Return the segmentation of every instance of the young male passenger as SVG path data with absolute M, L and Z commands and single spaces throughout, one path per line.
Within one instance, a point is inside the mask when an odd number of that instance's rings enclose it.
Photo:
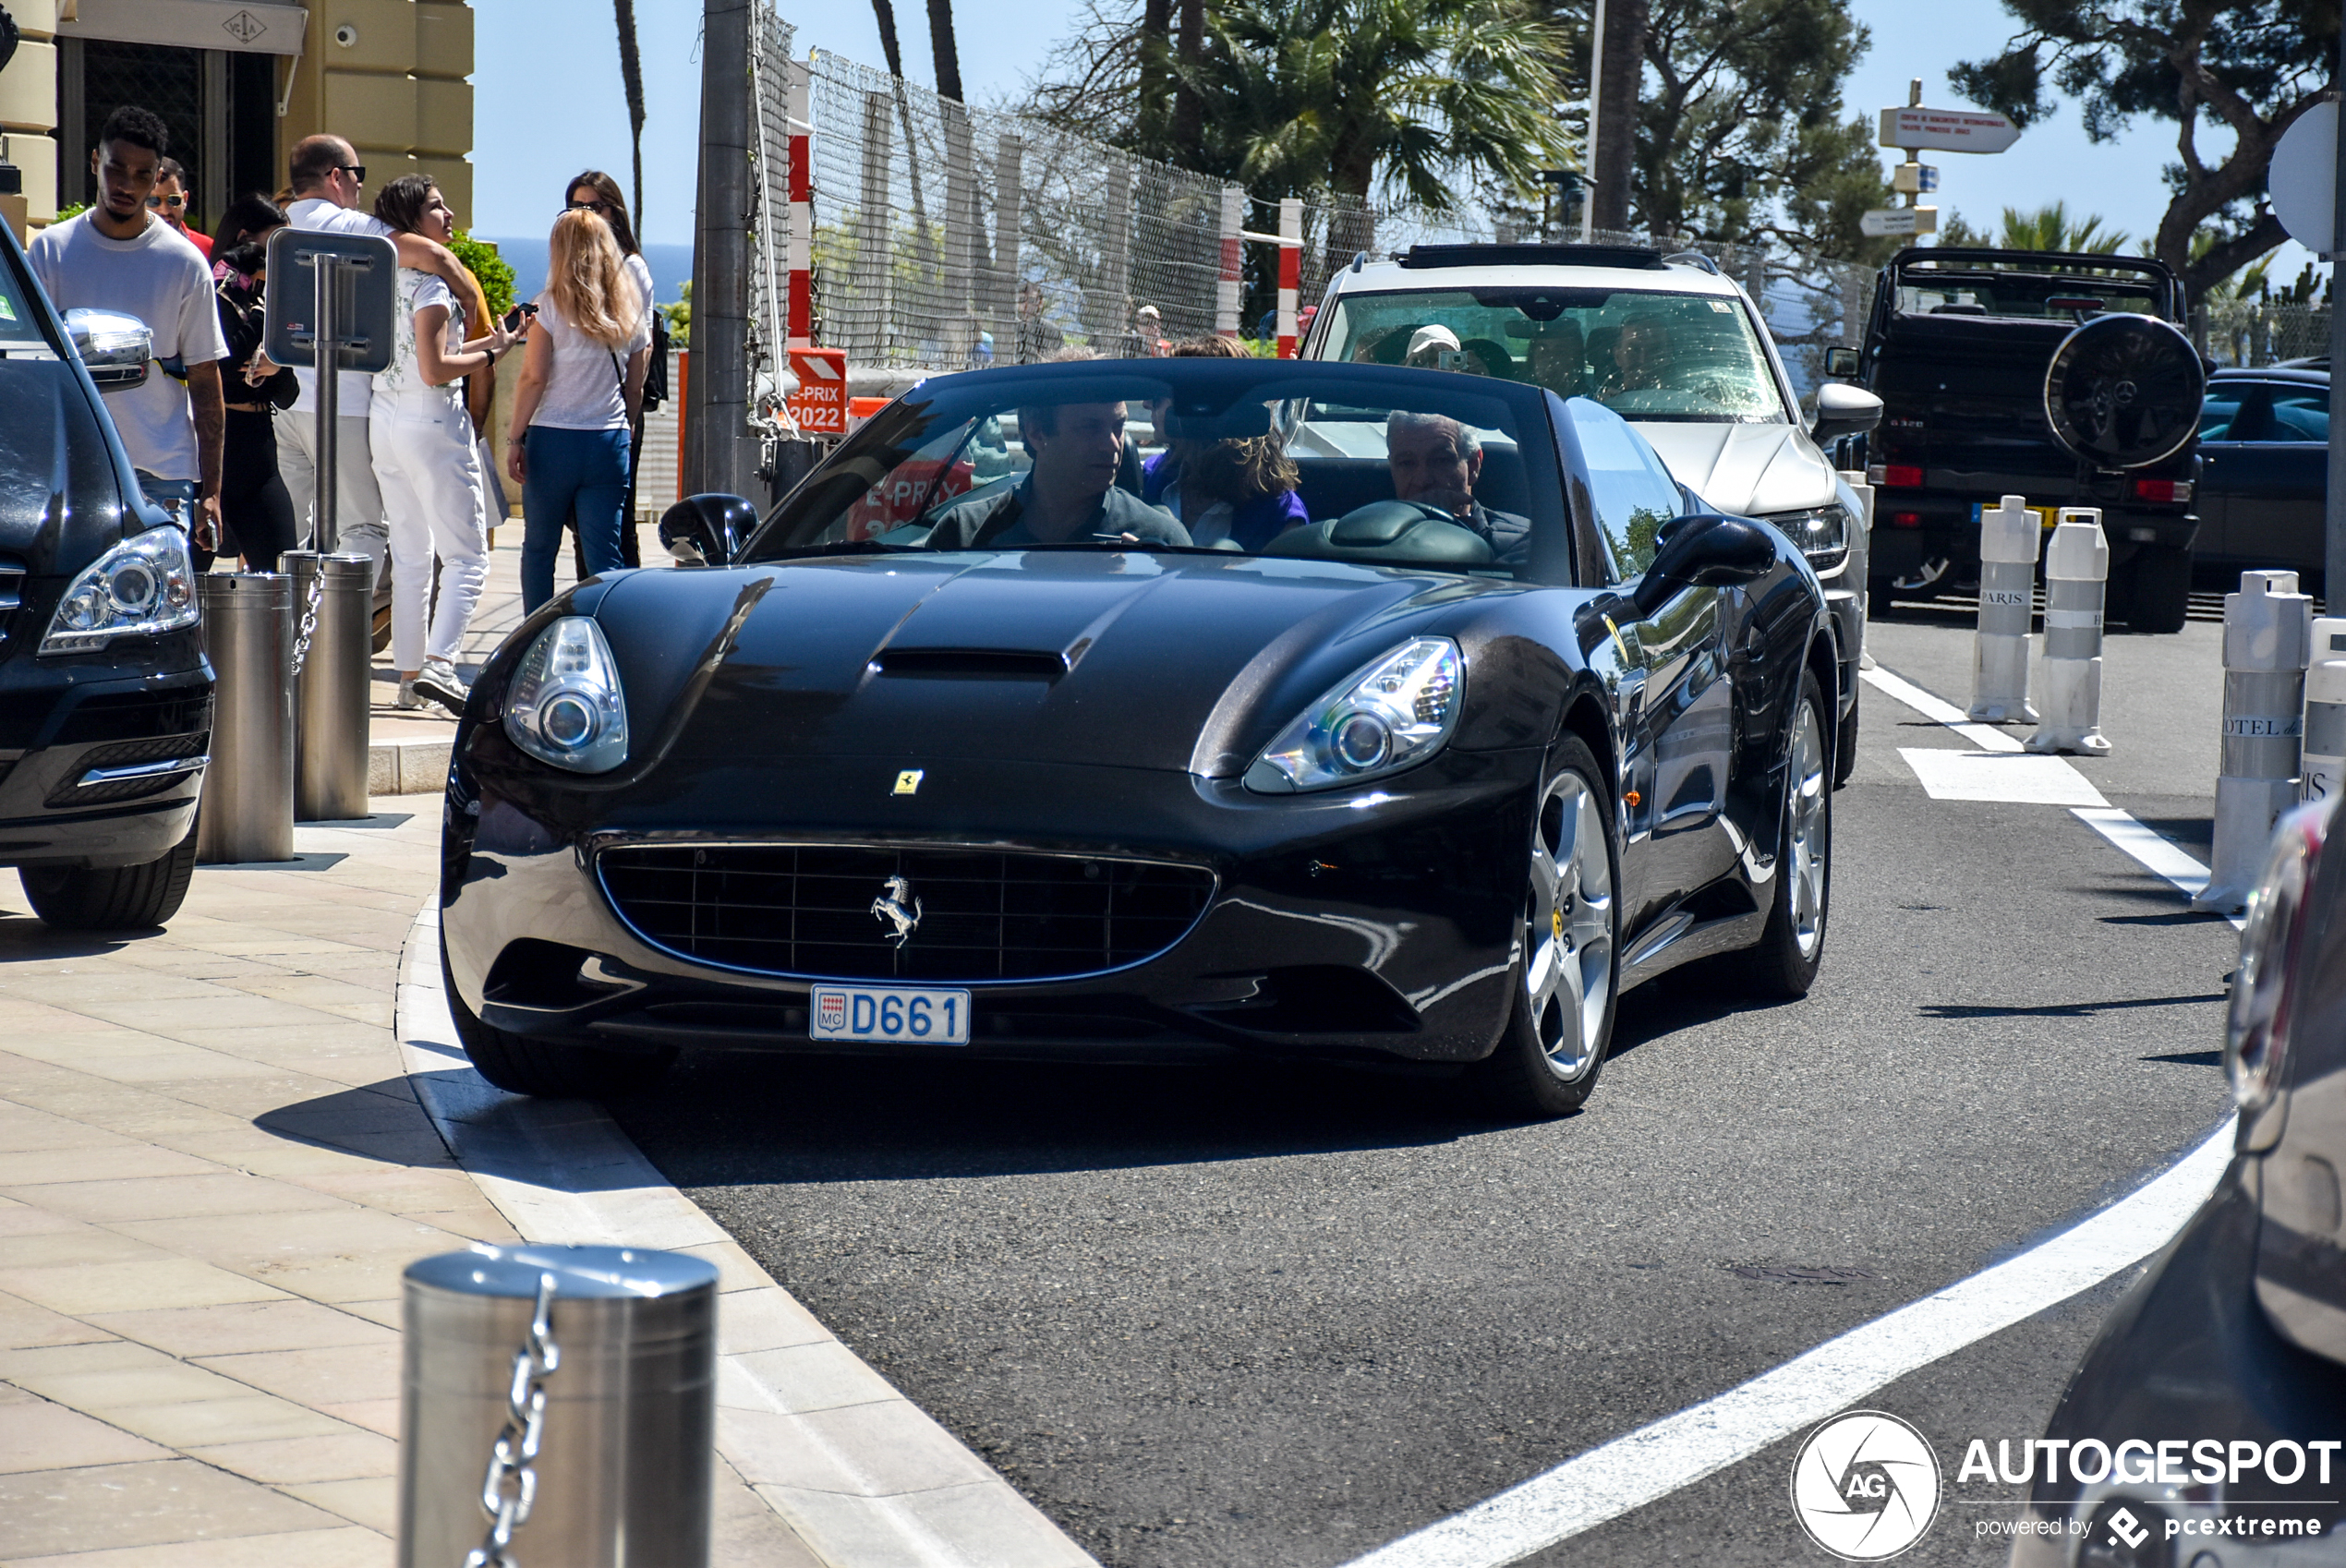
M 1397 500 L 1439 507 L 1489 543 L 1498 564 L 1515 566 L 1529 557 L 1530 522 L 1522 515 L 1488 510 L 1472 494 L 1482 469 L 1483 454 L 1477 432 L 1454 418 L 1414 412 L 1394 411 L 1387 421 L 1388 465 Z
M 1189 533 L 1167 512 L 1146 503 L 1116 483 L 1125 460 L 1126 405 L 1121 401 L 1022 407 L 1017 411 L 1021 436 L 1033 463 L 1027 476 L 1016 488 L 956 504 L 940 513 L 927 543 L 934 549 L 998 548 L 1070 542 L 1191 544 Z
M 148 208 L 167 148 L 168 133 L 160 117 L 144 109 L 124 104 L 108 115 L 91 160 L 99 186 L 98 201 L 85 211 L 36 235 L 28 253 L 33 270 L 59 310 L 88 307 L 134 315 L 151 331 L 153 364 L 143 384 L 108 395 L 108 407 L 145 497 L 188 526 L 193 542 L 207 549 L 217 538 L 224 433 L 224 405 L 219 362 L 227 356 L 208 261 L 177 230 Z

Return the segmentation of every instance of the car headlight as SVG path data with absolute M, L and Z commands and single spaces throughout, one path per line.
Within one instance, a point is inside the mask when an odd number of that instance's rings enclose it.
M 71 581 L 36 652 L 42 657 L 99 649 L 116 637 L 155 634 L 196 624 L 200 617 L 193 568 L 185 534 L 173 525 L 150 529 L 111 549 Z
M 2223 1057 L 2236 1103 L 2244 1110 L 2255 1111 L 2272 1099 L 2287 1050 L 2306 893 L 2323 845 L 2332 802 L 2319 801 L 2296 807 L 2277 823 L 2264 874 L 2250 896 L 2242 935 L 2241 960 L 2229 1006 Z
M 507 735 L 524 752 L 552 766 L 585 773 L 607 772 L 625 761 L 629 740 L 623 696 L 615 661 L 599 627 L 586 616 L 565 616 L 546 626 L 530 644 L 509 687 L 502 718 Z
M 1837 502 L 1815 509 L 1765 514 L 1763 519 L 1780 529 L 1800 549 L 1817 573 L 1828 572 L 1843 563 L 1848 553 L 1848 515 Z
M 1386 775 L 1425 760 L 1447 741 L 1459 711 L 1462 657 L 1456 642 L 1445 637 L 1419 638 L 1385 655 L 1324 694 L 1278 735 L 1244 775 L 1245 786 L 1259 792 L 1296 792 L 1351 784 Z

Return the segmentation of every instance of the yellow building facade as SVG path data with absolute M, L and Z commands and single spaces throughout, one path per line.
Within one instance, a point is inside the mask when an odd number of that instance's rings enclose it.
M 355 145 L 372 190 L 404 173 L 425 173 L 436 178 L 463 225 L 471 221 L 473 14 L 465 0 L 4 0 L 24 36 L 15 56 L 0 73 L 0 130 L 6 159 L 19 168 L 31 223 L 47 222 L 61 205 L 90 200 L 89 151 L 108 113 L 132 102 L 160 114 L 171 129 L 172 153 L 190 169 L 190 225 L 210 230 L 229 200 L 250 191 L 274 195 L 285 185 L 287 151 L 298 139 L 320 130 L 340 134 Z

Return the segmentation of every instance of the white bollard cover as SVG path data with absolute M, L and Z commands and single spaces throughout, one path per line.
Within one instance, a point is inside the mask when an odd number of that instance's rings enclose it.
M 2346 782 L 2346 618 L 2326 617 L 2314 620 L 2311 625 L 2311 660 L 2306 675 L 2304 742 L 2299 798 L 2307 802 L 2336 798 Z
M 2279 571 L 2244 572 L 2240 590 L 2226 596 L 2224 645 L 2225 685 L 2220 770 L 2218 783 L 2211 875 L 2193 907 L 2230 913 L 2242 909 L 2262 869 L 2273 824 L 2298 799 L 2307 662 L 2311 652 L 2311 599 L 2297 590 L 2297 573 Z
M 2064 508 L 2046 549 L 2043 720 L 2026 744 L 2031 752 L 2100 755 L 2110 752 L 2110 744 L 2098 730 L 2104 601 L 2110 555 L 2098 508 Z

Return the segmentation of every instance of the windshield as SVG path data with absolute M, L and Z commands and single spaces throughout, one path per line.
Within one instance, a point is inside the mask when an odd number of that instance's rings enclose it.
M 1455 376 L 1201 357 L 1158 362 L 1143 370 L 1126 360 L 977 371 L 925 382 L 876 417 L 774 514 L 745 554 L 753 561 L 839 551 L 1106 549 L 1166 554 L 1209 553 L 1276 561 L 1335 561 L 1439 570 L 1494 578 L 1570 582 L 1571 553 L 1546 400 L 1526 388 L 1481 389 Z
M 1787 413 L 1767 358 L 1738 301 L 1719 296 L 1630 290 L 1527 287 L 1351 294 L 1336 302 L 1325 357 L 1360 363 L 1420 366 L 1533 384 L 1566 397 L 1588 396 L 1633 419 L 1697 422 L 1785 422 Z
M 2051 319 L 2074 323 L 2079 313 L 2126 313 L 2159 315 L 2164 290 L 2151 280 L 2134 276 L 2034 275 L 1993 271 L 1910 268 L 1903 271 L 1893 296 L 1893 308 L 1899 315 L 1989 316 L 2003 319 Z

